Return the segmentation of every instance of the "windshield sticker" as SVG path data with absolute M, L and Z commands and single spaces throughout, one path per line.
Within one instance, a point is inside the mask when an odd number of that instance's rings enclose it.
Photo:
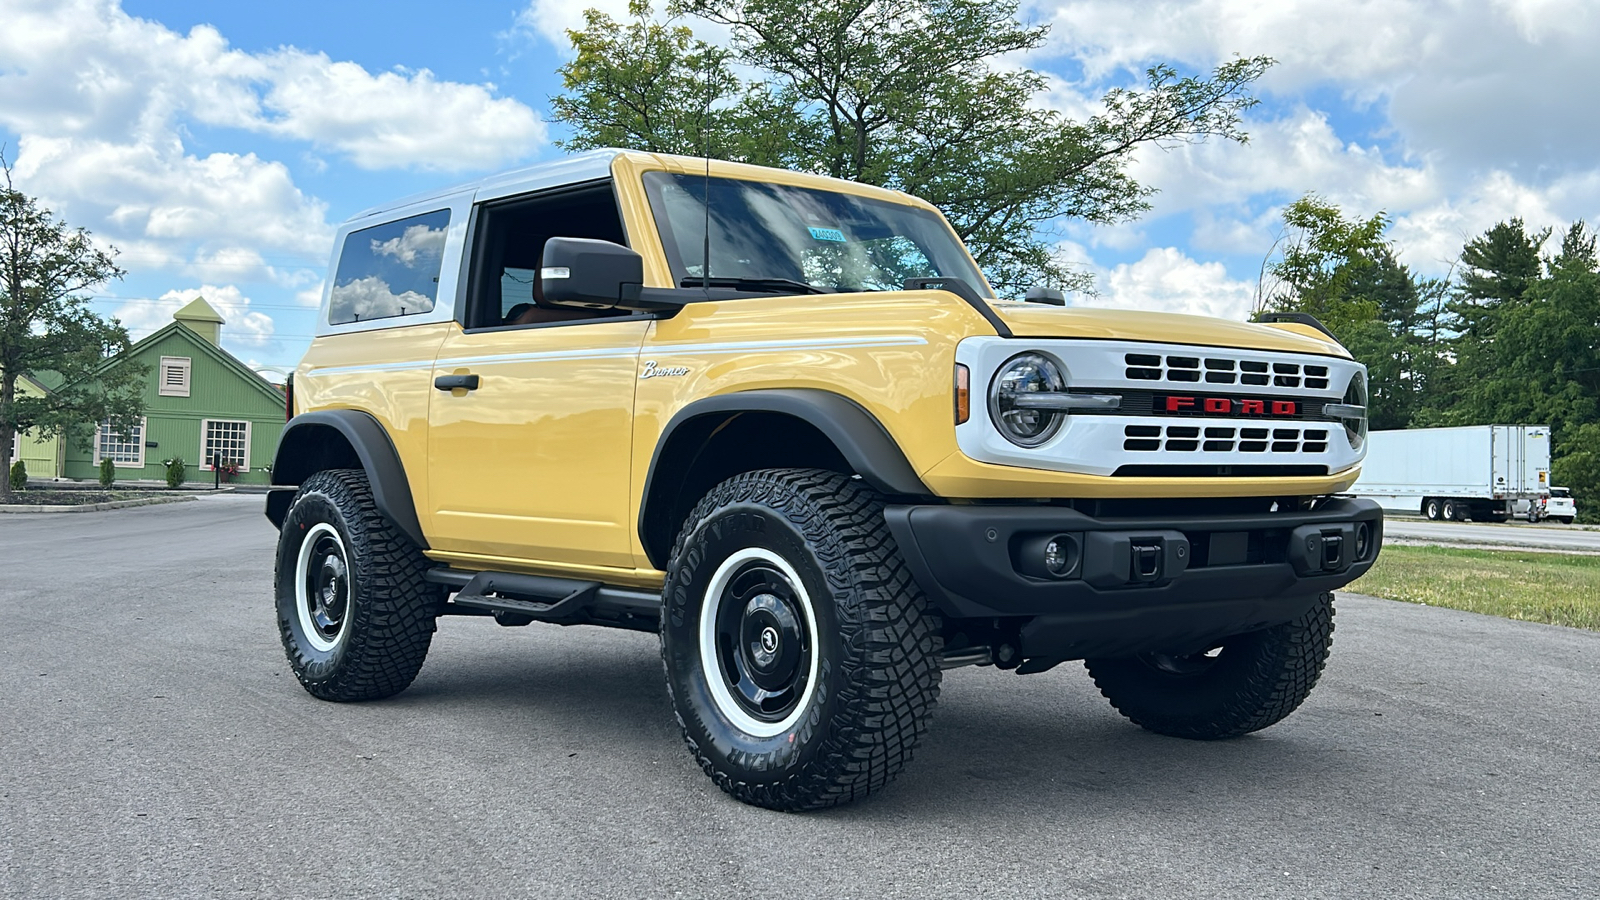
M 845 236 L 841 230 L 833 228 L 829 228 L 809 227 L 808 230 L 811 236 L 817 240 L 843 243 L 847 242 Z

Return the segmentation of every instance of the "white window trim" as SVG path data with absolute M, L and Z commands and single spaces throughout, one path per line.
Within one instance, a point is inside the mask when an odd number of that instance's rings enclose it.
M 206 437 L 211 423 L 244 423 L 244 442 L 243 463 L 238 471 L 242 474 L 250 471 L 250 460 L 251 444 L 253 433 L 253 422 L 246 420 L 212 419 L 201 419 L 200 440 L 198 457 L 201 461 L 200 471 L 213 471 L 214 468 L 206 454 Z
M 160 360 L 158 375 L 158 396 L 191 397 L 192 372 L 192 359 L 188 357 L 170 357 L 162 356 Z M 169 386 L 167 382 L 167 372 L 169 368 L 181 369 L 183 376 L 183 382 L 181 386 Z
M 141 469 L 145 466 L 145 446 L 148 434 L 147 429 L 147 418 L 142 416 L 139 422 L 139 439 L 135 442 L 138 450 L 138 462 L 127 462 L 113 461 L 114 468 Z M 95 430 L 93 463 L 97 468 L 102 460 L 100 435 L 102 424 L 97 424 Z

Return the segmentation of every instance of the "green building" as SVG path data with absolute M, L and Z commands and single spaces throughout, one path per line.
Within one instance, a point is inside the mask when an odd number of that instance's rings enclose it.
M 23 462 L 30 478 L 55 478 L 60 476 L 62 463 L 60 451 L 61 441 L 54 435 L 48 436 L 43 440 L 37 440 L 37 435 L 30 431 L 14 435 L 10 458 L 13 463 L 20 458 Z M 44 384 L 27 375 L 21 375 L 17 381 L 17 390 L 23 397 L 43 397 L 49 392 Z
M 112 367 L 131 359 L 148 367 L 144 399 L 145 415 L 135 432 L 121 435 L 104 422 L 93 433 L 92 448 L 86 451 L 75 441 L 65 442 L 63 476 L 74 479 L 95 480 L 101 459 L 113 459 L 118 480 L 165 480 L 165 460 L 181 457 L 187 468 L 187 481 L 213 481 L 213 458 L 222 459 L 224 481 L 270 484 L 269 468 L 284 421 L 284 394 L 219 346 L 223 318 L 201 297 L 174 314 L 174 322 L 132 345 L 128 353 L 106 364 Z

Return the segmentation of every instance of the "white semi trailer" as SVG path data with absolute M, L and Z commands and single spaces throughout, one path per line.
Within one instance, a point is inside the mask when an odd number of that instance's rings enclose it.
M 1548 427 L 1531 425 L 1494 425 L 1371 432 L 1361 476 L 1350 492 L 1376 501 L 1386 509 L 1424 515 L 1427 519 L 1500 521 L 1538 509 L 1540 499 L 1549 495 L 1550 440 Z

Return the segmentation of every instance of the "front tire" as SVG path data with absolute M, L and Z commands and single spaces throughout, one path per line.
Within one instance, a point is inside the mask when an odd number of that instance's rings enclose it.
M 811 469 L 773 469 L 741 474 L 713 488 L 690 514 L 674 548 L 668 568 L 660 633 L 668 688 L 685 741 L 701 768 L 726 792 L 744 802 L 785 812 L 821 808 L 857 799 L 884 786 L 903 769 L 930 720 L 940 684 L 938 617 L 911 577 L 884 522 L 881 499 L 867 487 L 843 474 Z
M 1304 701 L 1317 682 L 1329 652 L 1333 629 L 1332 593 L 1324 593 L 1305 613 L 1289 623 L 1224 639 L 1212 651 L 1187 655 L 1142 654 L 1136 657 L 1086 660 L 1086 666 L 1100 691 L 1120 713 L 1151 732 L 1201 741 L 1232 738 L 1268 727 L 1288 716 Z
M 283 645 L 293 672 L 309 694 L 329 701 L 357 701 L 384 698 L 406 689 L 419 672 L 431 643 L 441 591 L 422 578 L 429 562 L 414 542 L 376 510 L 366 473 L 358 470 L 324 470 L 305 479 L 292 502 L 281 527 L 275 577 L 277 618 Z

